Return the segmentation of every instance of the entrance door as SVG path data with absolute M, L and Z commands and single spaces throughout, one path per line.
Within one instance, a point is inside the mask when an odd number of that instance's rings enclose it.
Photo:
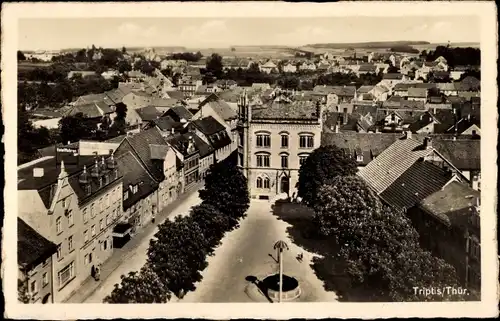
M 283 176 L 281 179 L 281 193 L 286 193 L 288 196 L 289 190 L 289 177 Z

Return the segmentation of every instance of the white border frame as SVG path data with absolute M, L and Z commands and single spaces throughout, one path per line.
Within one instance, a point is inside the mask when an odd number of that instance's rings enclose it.
M 6 163 L 6 188 L 4 193 L 5 209 L 2 276 L 6 303 L 6 318 L 39 319 L 152 318 L 207 318 L 214 319 L 249 318 L 283 319 L 296 318 L 325 318 L 329 317 L 350 318 L 425 317 L 484 317 L 498 315 L 498 262 L 496 236 L 496 190 L 497 170 L 495 149 L 497 138 L 497 94 L 496 77 L 497 29 L 496 8 L 494 2 L 368 2 L 306 3 L 256 2 L 221 3 L 3 3 L 2 18 L 2 98 L 5 129 Z M 18 18 L 166 17 L 312 17 L 360 16 L 361 15 L 385 17 L 394 16 L 445 16 L 476 15 L 480 17 L 481 29 L 482 71 L 482 152 L 481 156 L 482 178 L 481 210 L 482 278 L 482 302 L 448 303 L 299 303 L 281 305 L 253 303 L 209 304 L 210 303 L 153 305 L 142 304 L 113 306 L 101 304 L 72 304 L 26 305 L 17 303 L 17 274 L 15 261 L 17 246 L 16 219 L 17 199 L 14 195 L 17 181 L 16 131 L 13 125 L 16 121 L 17 81 L 16 77 L 17 23 Z

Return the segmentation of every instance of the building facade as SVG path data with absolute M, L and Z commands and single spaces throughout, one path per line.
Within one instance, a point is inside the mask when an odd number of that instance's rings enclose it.
M 312 151 L 320 146 L 322 123 L 322 112 L 323 106 L 319 103 L 294 101 L 279 103 L 272 102 L 266 106 L 253 106 L 249 103 L 245 92 L 239 102 L 239 130 L 238 163 L 248 180 L 250 196 L 255 199 L 270 199 L 279 194 L 286 194 L 290 196 L 296 192 L 296 185 L 298 181 L 298 171 L 301 165 Z

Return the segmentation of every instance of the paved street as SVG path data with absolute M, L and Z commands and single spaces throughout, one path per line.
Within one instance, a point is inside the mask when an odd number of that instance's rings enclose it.
M 132 271 L 138 271 L 145 263 L 150 239 L 153 237 L 157 230 L 157 224 L 151 224 L 142 230 L 129 241 L 123 248 L 115 249 L 111 258 L 105 262 L 101 269 L 101 280 L 98 282 L 91 278 L 87 279 L 79 290 L 65 301 L 68 303 L 102 303 L 102 300 L 114 289 L 114 285 L 120 282 L 120 276 Z M 185 194 L 180 196 L 178 200 L 166 208 L 156 216 L 156 223 L 160 223 L 167 219 L 171 219 L 178 215 L 187 215 L 191 207 L 200 203 L 201 201 L 198 196 L 198 187 L 203 187 L 203 182 L 200 182 L 199 186 L 190 191 Z
M 318 279 L 309 265 L 313 255 L 292 244 L 288 237 L 286 230 L 288 224 L 272 215 L 270 207 L 271 203 L 267 201 L 252 200 L 248 215 L 241 223 L 240 228 L 227 234 L 221 246 L 215 250 L 215 256 L 208 258 L 209 266 L 202 272 L 203 280 L 197 285 L 197 289 L 193 292 L 188 292 L 181 302 L 256 302 L 255 296 L 246 294 L 250 292 L 250 282 L 246 281 L 246 276 L 253 276 L 261 280 L 266 276 L 278 272 L 278 266 L 275 261 L 276 253 L 272 248 L 277 240 L 284 240 L 288 245 L 290 250 L 284 252 L 284 273 L 299 280 L 303 293 L 299 301 L 320 302 L 327 302 L 336 301 L 336 294 L 332 292 L 326 292 L 323 287 L 323 283 Z M 301 252 L 305 254 L 302 262 L 297 262 L 296 255 Z

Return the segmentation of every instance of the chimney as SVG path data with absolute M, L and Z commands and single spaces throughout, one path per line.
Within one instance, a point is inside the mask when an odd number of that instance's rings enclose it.
M 432 138 L 430 137 L 426 137 L 424 140 L 424 145 L 425 149 L 432 149 Z
M 33 177 L 43 177 L 44 175 L 44 168 L 33 168 Z
M 407 139 L 411 139 L 412 137 L 412 132 L 410 130 L 406 130 L 408 131 L 405 131 L 405 138 Z

